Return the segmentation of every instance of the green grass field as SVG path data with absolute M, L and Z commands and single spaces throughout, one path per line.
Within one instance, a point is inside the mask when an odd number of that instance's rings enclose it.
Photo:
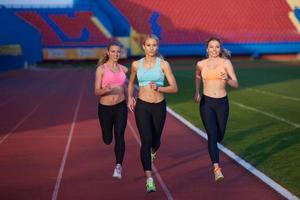
M 250 163 L 287 189 L 299 197 L 300 195 L 300 63 L 292 62 L 248 61 L 233 61 L 240 85 L 240 89 L 234 90 L 228 89 L 228 94 L 230 101 L 230 115 L 224 142 L 225 146 Z M 179 89 L 178 94 L 168 95 L 167 98 L 168 106 L 184 117 L 202 130 L 204 130 L 198 111 L 198 105 L 193 102 L 194 90 L 194 68 L 196 60 L 170 61 Z

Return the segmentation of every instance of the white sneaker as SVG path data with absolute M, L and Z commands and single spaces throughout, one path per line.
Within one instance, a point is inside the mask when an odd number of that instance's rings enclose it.
M 222 181 L 220 180 L 224 179 L 224 175 L 222 174 L 221 169 L 220 167 L 217 167 L 214 169 L 215 181 Z
M 112 176 L 112 177 L 120 179 L 122 178 L 122 166 L 119 164 L 117 164 L 114 170 L 114 172 Z

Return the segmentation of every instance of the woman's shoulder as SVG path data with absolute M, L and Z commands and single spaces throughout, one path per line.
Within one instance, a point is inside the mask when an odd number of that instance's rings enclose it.
M 145 57 L 143 57 L 137 60 L 134 60 L 132 63 L 132 65 L 136 65 L 136 66 L 140 63 L 142 63 Z
M 132 66 L 137 66 L 140 61 L 141 60 L 136 60 L 132 62 Z
M 133 61 L 132 63 L 138 63 L 143 61 L 145 57 L 143 57 L 139 59 Z
M 126 66 L 119 64 L 119 65 L 123 72 L 124 71 L 126 74 L 128 72 L 128 68 Z
M 171 67 L 168 61 L 164 59 L 160 58 L 158 58 L 160 63 L 160 68 L 163 70 L 170 69 Z
M 223 62 L 225 66 L 228 65 L 232 65 L 230 59 L 226 58 L 220 58 L 222 62 Z
M 208 58 L 207 60 L 207 58 L 202 60 L 197 61 L 197 62 L 196 66 L 201 67 L 206 63 L 207 63 Z
M 141 61 L 141 59 L 137 60 L 134 60 L 131 65 L 131 68 L 135 70 L 139 69 L 138 68 L 138 66 Z
M 104 66 L 105 68 L 104 64 L 101 64 L 97 66 L 96 69 L 97 72 L 103 72 L 104 70 Z
M 169 65 L 169 62 L 166 60 L 158 57 L 157 60 L 158 58 L 158 62 L 159 60 L 161 64 L 165 65 Z
M 104 67 L 101 63 L 101 65 L 98 65 L 96 68 L 95 72 L 96 76 L 102 76 L 104 73 Z

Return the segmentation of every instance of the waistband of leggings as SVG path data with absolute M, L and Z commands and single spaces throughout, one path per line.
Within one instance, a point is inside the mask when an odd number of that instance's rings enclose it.
M 145 101 L 140 99 L 141 98 L 137 98 L 137 101 L 142 103 L 145 104 L 153 105 L 164 104 L 165 103 L 165 99 L 164 99 L 161 101 L 156 103 L 150 102 Z
M 104 107 L 117 107 L 125 105 L 126 107 L 126 100 L 124 100 L 116 104 L 112 105 L 106 105 L 99 103 L 98 104 L 99 106 Z
M 204 95 L 202 95 L 202 99 L 203 98 L 211 100 L 224 100 L 228 99 L 228 96 L 227 95 L 223 97 L 219 97 L 217 98 Z

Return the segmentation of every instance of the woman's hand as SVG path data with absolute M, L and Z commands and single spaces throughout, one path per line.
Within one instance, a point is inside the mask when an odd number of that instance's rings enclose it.
M 130 97 L 129 96 L 127 105 L 130 111 L 133 112 L 134 112 L 134 108 L 136 104 L 136 101 L 134 97 Z
M 154 82 L 150 82 L 149 84 L 150 88 L 156 91 L 158 91 L 158 87 L 156 83 Z
M 199 103 L 201 99 L 201 97 L 199 93 L 195 93 L 194 100 L 196 103 Z
M 226 81 L 229 79 L 228 74 L 224 72 L 221 72 L 220 76 L 222 77 L 220 78 Z
M 103 94 L 107 94 L 111 92 L 112 92 L 113 88 L 112 89 L 111 85 L 107 84 L 109 85 L 106 85 L 102 88 L 103 92 Z

